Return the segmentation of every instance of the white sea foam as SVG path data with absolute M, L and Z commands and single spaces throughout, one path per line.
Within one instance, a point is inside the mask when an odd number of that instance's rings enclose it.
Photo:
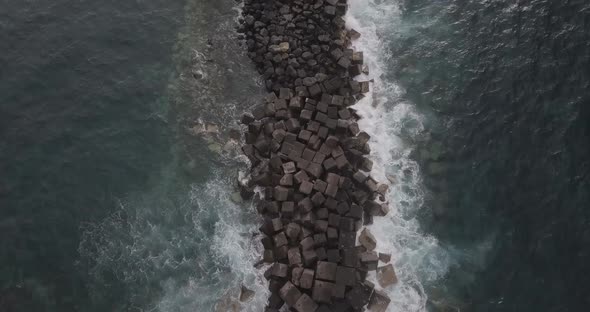
M 387 34 L 395 30 L 400 18 L 400 11 L 396 2 L 365 0 L 349 1 L 350 6 L 346 18 L 347 27 L 353 28 L 361 33 L 361 37 L 352 43 L 355 50 L 363 51 L 365 63 L 369 65 L 370 74 L 357 80 L 375 79 L 366 97 L 353 106 L 363 118 L 359 122 L 360 128 L 371 135 L 371 159 L 375 162 L 371 175 L 383 182 L 388 182 L 387 177 L 392 180 L 387 198 L 392 211 L 385 217 L 375 218 L 374 224 L 369 227 L 378 241 L 377 250 L 391 253 L 399 280 L 398 284 L 385 289 L 393 301 L 387 311 L 426 311 L 427 296 L 423 286 L 443 276 L 449 268 L 450 262 L 449 256 L 434 237 L 424 234 L 416 217 L 423 204 L 423 188 L 418 164 L 408 157 L 413 147 L 402 138 L 414 138 L 424 131 L 423 116 L 415 110 L 414 105 L 403 99 L 404 90 L 392 80 L 386 78 L 386 64 L 391 58 L 387 46 L 388 41 Z M 375 278 L 373 273 L 369 278 Z
M 249 203 L 235 203 L 230 199 L 234 183 L 229 170 L 219 168 L 207 181 L 194 185 L 181 202 L 165 199 L 170 188 L 162 186 L 162 191 L 150 190 L 146 199 L 126 201 L 120 205 L 120 210 L 102 222 L 87 226 L 80 248 L 81 255 L 95 263 L 89 269 L 96 277 L 96 284 L 102 284 L 102 270 L 110 270 L 130 289 L 138 288 L 138 292 L 131 295 L 141 295 L 139 288 L 147 288 L 159 283 L 164 292 L 145 311 L 173 312 L 198 311 L 212 311 L 215 304 L 227 304 L 225 311 L 232 311 L 232 303 L 240 311 L 262 311 L 269 294 L 263 275 L 264 268 L 253 268 L 262 253 L 260 241 L 252 236 L 259 231 L 256 213 Z M 371 74 L 360 79 L 374 79 L 371 92 L 355 106 L 363 119 L 359 122 L 361 129 L 371 134 L 371 156 L 374 162 L 373 176 L 383 183 L 393 176 L 388 198 L 392 211 L 385 217 L 376 219 L 370 228 L 377 238 L 379 251 L 392 253 L 399 279 L 399 284 L 386 289 L 392 300 L 389 311 L 425 311 L 427 297 L 422 286 L 445 275 L 450 259 L 435 238 L 425 235 L 415 217 L 423 202 L 420 167 L 408 157 L 412 148 L 402 137 L 419 135 L 423 130 L 423 118 L 411 103 L 403 102 L 403 90 L 394 82 L 384 78 L 385 64 L 391 57 L 387 51 L 387 37 L 378 37 L 394 28 L 399 15 L 398 5 L 368 0 L 350 1 L 347 24 L 362 33 L 361 38 L 353 43 L 356 49 L 365 52 L 365 62 L 370 66 Z M 255 291 L 254 299 L 245 303 L 238 303 L 239 288 L 242 284 Z M 216 117 L 223 120 L 235 118 L 235 112 L 231 111 Z M 236 166 L 236 159 L 222 159 L 223 165 Z
M 88 270 L 95 280 L 90 287 L 91 293 L 101 297 L 108 288 L 110 271 L 127 291 L 127 303 L 141 308 L 145 311 L 172 312 L 217 311 L 234 311 L 257 312 L 262 310 L 269 295 L 263 275 L 265 268 L 254 268 L 262 253 L 260 241 L 252 236 L 258 232 L 258 217 L 250 203 L 236 203 L 231 199 L 233 178 L 231 173 L 224 169 L 218 169 L 207 182 L 194 184 L 188 193 L 175 195 L 175 199 L 168 200 L 165 194 L 171 190 L 160 186 L 151 192 L 121 202 L 117 211 L 100 222 L 86 226 L 79 250 L 84 264 L 89 265 Z M 254 297 L 247 302 L 238 302 L 241 285 L 255 291 Z M 154 291 L 160 287 L 162 292 Z
M 210 265 L 216 269 L 207 276 L 198 276 L 191 279 L 180 287 L 172 285 L 167 289 L 159 304 L 159 311 L 200 311 L 207 308 L 213 311 L 232 311 L 236 310 L 253 312 L 262 310 L 269 295 L 263 275 L 264 268 L 255 268 L 254 264 L 260 259 L 261 249 L 259 241 L 253 238 L 253 234 L 258 232 L 255 212 L 249 203 L 240 204 L 233 202 L 230 198 L 233 187 L 229 178 L 223 175 L 219 175 L 202 185 L 194 185 L 191 195 L 191 199 L 197 206 L 214 212 L 218 219 L 214 223 L 213 236 L 208 238 L 207 247 L 203 251 L 205 258 L 198 265 Z M 249 302 L 240 303 L 238 299 L 241 284 L 256 292 L 254 296 Z M 193 218 L 202 218 L 196 213 Z M 217 310 L 213 310 L 213 305 L 218 305 Z M 207 272 L 210 268 L 200 268 Z M 217 282 L 211 284 L 212 279 Z

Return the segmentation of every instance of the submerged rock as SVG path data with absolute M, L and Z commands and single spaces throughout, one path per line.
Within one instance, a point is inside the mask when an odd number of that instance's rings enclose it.
M 250 300 L 254 297 L 255 293 L 254 291 L 249 289 L 243 285 L 242 284 L 241 289 L 239 299 L 241 302 L 246 302 Z
M 214 310 L 216 312 L 239 312 L 240 310 L 240 303 L 234 298 L 233 297 L 231 292 L 227 292 L 227 293 L 223 295 L 215 305 Z
M 230 197 L 231 201 L 237 204 L 239 204 L 243 202 L 242 197 L 240 192 L 235 192 L 230 195 Z
M 223 150 L 222 146 L 218 143 L 211 143 L 207 145 L 207 147 L 210 151 L 215 153 L 217 154 L 221 154 Z

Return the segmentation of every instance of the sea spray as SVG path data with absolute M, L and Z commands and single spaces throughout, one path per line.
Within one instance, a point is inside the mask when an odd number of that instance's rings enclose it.
M 129 306 L 143 307 L 147 310 L 164 312 L 181 311 L 223 311 L 227 307 L 236 307 L 241 311 L 260 311 L 268 296 L 261 269 L 254 267 L 260 253 L 258 242 L 252 237 L 257 231 L 258 222 L 249 203 L 234 203 L 231 195 L 234 188 L 234 175 L 225 170 L 215 170 L 212 177 L 204 183 L 194 184 L 182 197 L 167 199 L 161 190 L 152 192 L 153 196 L 142 196 L 122 201 L 118 211 L 99 223 L 86 225 L 80 248 L 83 263 L 89 266 L 94 282 L 91 288 L 95 294 L 103 293 L 100 288 L 113 286 L 109 276 L 114 275 L 125 291 Z M 248 302 L 239 302 L 239 290 L 242 285 L 256 292 Z
M 235 179 L 237 170 L 246 170 L 245 157 L 232 149 L 237 145 L 228 135 L 237 124 L 237 115 L 261 94 L 259 79 L 235 39 L 236 2 L 229 0 L 210 5 L 202 1 L 188 1 L 185 10 L 186 25 L 178 36 L 174 57 L 178 69 L 169 82 L 169 96 L 176 119 L 169 119 L 170 125 L 179 129 L 174 161 L 155 175 L 154 183 L 142 191 L 121 197 L 115 212 L 103 220 L 86 224 L 82 227 L 83 237 L 79 247 L 81 258 L 79 265 L 91 275 L 90 290 L 92 297 L 114 294 L 104 301 L 112 303 L 106 310 L 177 312 L 212 311 L 226 303 L 228 307 L 237 307 L 242 311 L 259 311 L 264 307 L 259 298 L 268 298 L 266 287 L 259 287 L 265 266 L 254 268 L 260 242 L 252 235 L 257 233 L 258 219 L 252 219 L 252 203 L 235 202 Z M 255 291 L 255 296 L 244 303 L 238 299 L 241 285 Z M 115 303 L 122 303 L 119 310 L 115 309 Z
M 367 71 L 362 51 L 349 49 L 350 39 L 358 37 L 358 32 L 345 29 L 344 15 L 349 7 L 346 1 L 332 0 L 314 3 L 302 1 L 291 2 L 250 0 L 245 2 L 239 33 L 259 73 L 263 76 L 268 95 L 248 113 L 242 116 L 241 123 L 245 125 L 242 150 L 251 162 L 251 185 L 264 187 L 264 198 L 255 206 L 264 221 L 259 230 L 263 233 L 264 261 L 273 265 L 265 274 L 271 294 L 266 310 L 275 311 L 287 307 L 302 312 L 321 310 L 346 311 L 350 309 L 385 311 L 391 300 L 388 295 L 365 278 L 369 272 L 377 270 L 379 286 L 390 287 L 398 282 L 387 256 L 380 258 L 375 249 L 375 237 L 365 228 L 357 235 L 363 226 L 388 213 L 388 203 L 378 201 L 386 195 L 388 187 L 366 172 L 373 168 L 373 162 L 364 156 L 372 152 L 368 143 L 370 137 L 357 123 L 357 111 L 349 107 L 370 93 L 371 81 L 351 79 Z
M 386 217 L 377 219 L 370 227 L 377 239 L 379 248 L 392 254 L 400 280 L 399 284 L 388 290 L 393 302 L 387 311 L 425 311 L 427 299 L 424 286 L 437 280 L 447 272 L 450 262 L 447 252 L 439 244 L 435 238 L 424 233 L 417 219 L 418 212 L 423 206 L 423 188 L 418 164 L 409 157 L 413 147 L 408 141 L 415 139 L 424 131 L 424 118 L 413 106 L 403 98 L 403 89 L 392 80 L 386 65 L 391 56 L 386 44 L 387 37 L 378 35 L 396 30 L 400 12 L 397 4 L 365 0 L 351 2 L 346 18 L 347 26 L 360 32 L 362 36 L 352 42 L 353 47 L 365 51 L 365 58 L 370 68 L 370 73 L 357 79 L 374 79 L 372 91 L 354 106 L 362 118 L 359 122 L 359 126 L 371 135 L 371 159 L 375 162 L 371 174 L 382 181 L 386 178 L 390 181 L 390 191 L 386 198 L 392 209 Z

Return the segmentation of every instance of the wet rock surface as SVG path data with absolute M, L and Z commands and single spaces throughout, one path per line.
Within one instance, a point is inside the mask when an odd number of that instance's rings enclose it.
M 359 129 L 356 112 L 351 108 L 370 88 L 370 81 L 358 81 L 353 78 L 365 72 L 362 52 L 350 49 L 350 40 L 361 36 L 357 31 L 346 29 L 343 17 L 348 7 L 346 0 L 288 1 L 245 0 L 239 32 L 250 57 L 264 80 L 269 95 L 241 119 L 245 129 L 242 150 L 252 163 L 250 186 L 263 187 L 263 199 L 258 202 L 256 208 L 263 218 L 260 230 L 263 234 L 264 262 L 274 263 L 266 274 L 271 292 L 266 311 L 276 311 L 286 304 L 291 310 L 303 312 L 328 311 L 364 311 L 369 304 L 375 311 L 385 311 L 390 301 L 385 293 L 374 289 L 374 285 L 366 280 L 367 272 L 379 270 L 379 284 L 389 286 L 397 281 L 392 264 L 382 268 L 377 267 L 380 259 L 389 261 L 390 255 L 377 253 L 378 242 L 364 226 L 371 223 L 373 218 L 386 215 L 390 209 L 379 200 L 388 190 L 387 185 L 380 183 L 370 176 L 373 164 L 368 158 L 370 136 Z M 361 229 L 360 242 L 355 238 Z

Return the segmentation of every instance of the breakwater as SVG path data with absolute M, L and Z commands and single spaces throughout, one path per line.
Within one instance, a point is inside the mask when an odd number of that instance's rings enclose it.
M 276 311 L 285 305 L 297 311 L 359 311 L 367 307 L 372 311 L 385 311 L 391 300 L 379 287 L 387 287 L 398 282 L 389 255 L 376 252 L 376 238 L 363 226 L 371 224 L 374 217 L 385 216 L 389 209 L 383 198 L 389 187 L 369 176 L 373 163 L 367 156 L 370 152 L 369 135 L 361 130 L 357 122 L 359 118 L 352 106 L 369 91 L 371 81 L 359 81 L 354 78 L 370 70 L 363 63 L 363 53 L 349 48 L 350 41 L 362 35 L 352 29 L 346 29 L 343 17 L 347 9 L 347 1 L 267 1 L 245 0 L 239 31 L 254 64 L 264 79 L 268 94 L 262 102 L 242 117 L 241 123 L 246 124 L 244 153 L 252 163 L 250 184 L 243 186 L 242 194 L 247 195 L 255 185 L 263 189 L 262 199 L 257 200 L 256 207 L 264 220 L 260 230 L 263 234 L 264 262 L 273 263 L 264 275 L 269 281 L 270 296 L 266 311 Z M 377 271 L 378 286 L 365 279 L 369 271 Z

